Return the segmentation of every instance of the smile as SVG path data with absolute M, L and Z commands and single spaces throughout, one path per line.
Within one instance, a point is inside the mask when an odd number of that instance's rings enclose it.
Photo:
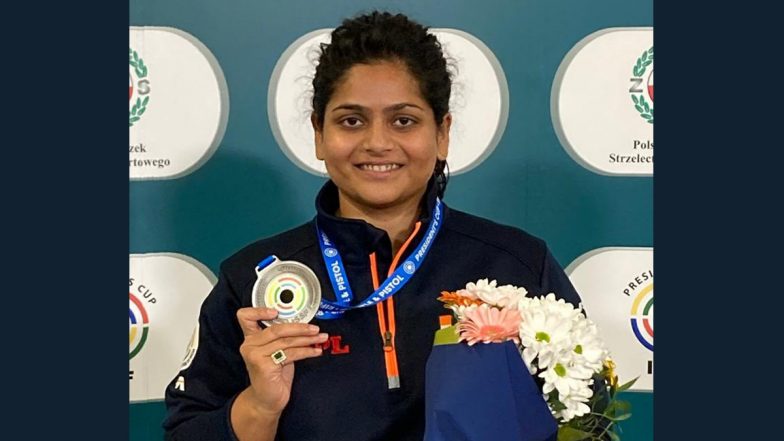
M 361 164 L 357 166 L 362 170 L 366 171 L 381 172 L 387 172 L 391 171 L 396 170 L 402 167 L 400 164 Z

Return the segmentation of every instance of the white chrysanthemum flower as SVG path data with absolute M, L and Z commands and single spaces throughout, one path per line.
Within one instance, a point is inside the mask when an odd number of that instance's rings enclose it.
M 460 296 L 472 299 L 476 299 L 478 298 L 476 294 L 466 289 L 461 289 L 457 291 L 456 290 L 456 294 Z
M 566 422 L 574 418 L 583 416 L 590 412 L 589 402 L 593 394 L 593 375 L 601 371 L 610 353 L 600 338 L 596 324 L 586 318 L 581 304 L 577 308 L 563 299 L 557 299 L 553 292 L 541 297 L 522 297 L 518 299 L 517 305 L 521 318 L 521 323 L 519 327 L 522 357 L 531 374 L 537 375 L 545 381 L 542 392 L 554 416 L 561 422 Z M 558 411 L 553 411 L 552 399 L 556 399 L 565 407 Z
M 549 406 L 549 393 L 554 389 L 556 384 L 564 389 L 569 388 L 568 394 L 564 394 L 559 390 L 558 397 L 558 401 L 567 407 L 557 412 L 551 410 L 551 412 L 556 418 L 565 422 L 570 420 L 575 417 L 584 415 L 591 411 L 587 403 L 594 393 L 590 387 L 593 383 L 592 379 L 568 378 L 568 372 L 565 377 L 555 374 L 561 380 L 554 380 L 555 383 L 547 381 L 543 390 L 548 392 L 544 396 Z M 579 376 L 581 369 L 572 367 L 572 374 Z M 589 370 L 582 370 L 582 373 L 587 373 Z
M 559 394 L 559 400 L 563 401 L 564 398 L 573 395 L 584 395 L 586 390 L 591 394 L 589 386 L 591 384 L 592 370 L 579 364 L 571 365 L 560 360 L 551 367 L 542 371 L 538 376 L 544 380 L 543 393 L 548 394 L 555 389 Z
M 477 308 L 481 305 L 460 305 L 452 304 L 447 306 L 448 308 L 452 310 L 456 317 L 458 321 L 464 320 L 466 310 L 472 310 Z
M 601 372 L 604 361 L 608 358 L 609 352 L 600 338 L 598 334 L 598 328 L 595 323 L 581 316 L 583 318 L 576 321 L 572 330 L 572 339 L 573 347 L 569 354 L 572 363 L 579 363 L 584 365 L 594 372 Z
M 560 418 L 563 422 L 567 422 L 575 417 L 580 417 L 590 412 L 590 407 L 586 404 L 592 394 L 591 389 L 586 389 L 572 395 L 559 399 L 566 407 L 566 408 L 556 413 L 556 418 Z
M 524 348 L 522 355 L 525 363 L 529 370 L 533 374 L 537 373 L 537 369 L 546 369 L 552 366 L 560 353 L 570 350 L 574 347 L 571 341 L 570 334 L 573 323 L 571 313 L 563 310 L 561 314 L 548 311 L 543 303 L 529 302 L 521 300 L 518 306 L 521 316 L 521 322 L 519 327 L 521 344 Z
M 574 320 L 578 320 L 582 314 L 582 306 L 576 308 L 571 304 L 562 299 L 556 298 L 554 293 L 549 293 L 540 300 L 541 306 L 546 309 L 549 313 L 556 314 L 563 317 L 568 317 Z
M 496 291 L 497 284 L 496 280 L 489 281 L 485 278 L 477 281 L 476 283 L 472 282 L 467 283 L 465 289 L 458 291 L 464 295 L 468 294 L 471 298 L 478 298 L 486 302 L 484 299 L 493 295 L 492 293 Z
M 507 307 L 511 309 L 517 309 L 519 300 L 527 295 L 527 290 L 524 288 L 511 285 L 498 286 L 494 291 L 485 291 L 481 292 L 480 297 L 481 300 L 489 304 L 502 308 Z

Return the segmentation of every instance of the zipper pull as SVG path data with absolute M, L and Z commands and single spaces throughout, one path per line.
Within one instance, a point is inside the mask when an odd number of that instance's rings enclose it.
M 385 331 L 384 336 L 384 351 L 386 352 L 390 352 L 393 350 L 392 337 L 392 333 L 389 331 Z

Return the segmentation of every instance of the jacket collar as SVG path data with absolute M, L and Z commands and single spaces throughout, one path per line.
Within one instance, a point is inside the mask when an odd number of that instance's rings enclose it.
M 378 261 L 390 263 L 391 259 L 391 242 L 386 232 L 363 220 L 342 218 L 335 216 L 338 205 L 338 190 L 335 184 L 329 179 L 323 186 L 316 198 L 316 206 L 317 214 L 315 220 L 320 228 L 325 232 L 339 252 L 344 263 L 350 265 L 361 265 L 368 264 L 370 254 L 376 251 L 376 257 Z M 423 198 L 419 218 L 422 224 L 413 245 L 406 251 L 407 255 L 424 233 L 431 219 L 437 195 L 437 187 L 432 177 Z

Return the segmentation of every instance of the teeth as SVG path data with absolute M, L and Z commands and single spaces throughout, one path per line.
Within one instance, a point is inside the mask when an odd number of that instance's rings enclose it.
M 361 169 L 366 170 L 377 172 L 384 172 L 394 170 L 400 168 L 400 165 L 396 164 L 382 164 L 380 165 L 366 164 L 361 165 Z

